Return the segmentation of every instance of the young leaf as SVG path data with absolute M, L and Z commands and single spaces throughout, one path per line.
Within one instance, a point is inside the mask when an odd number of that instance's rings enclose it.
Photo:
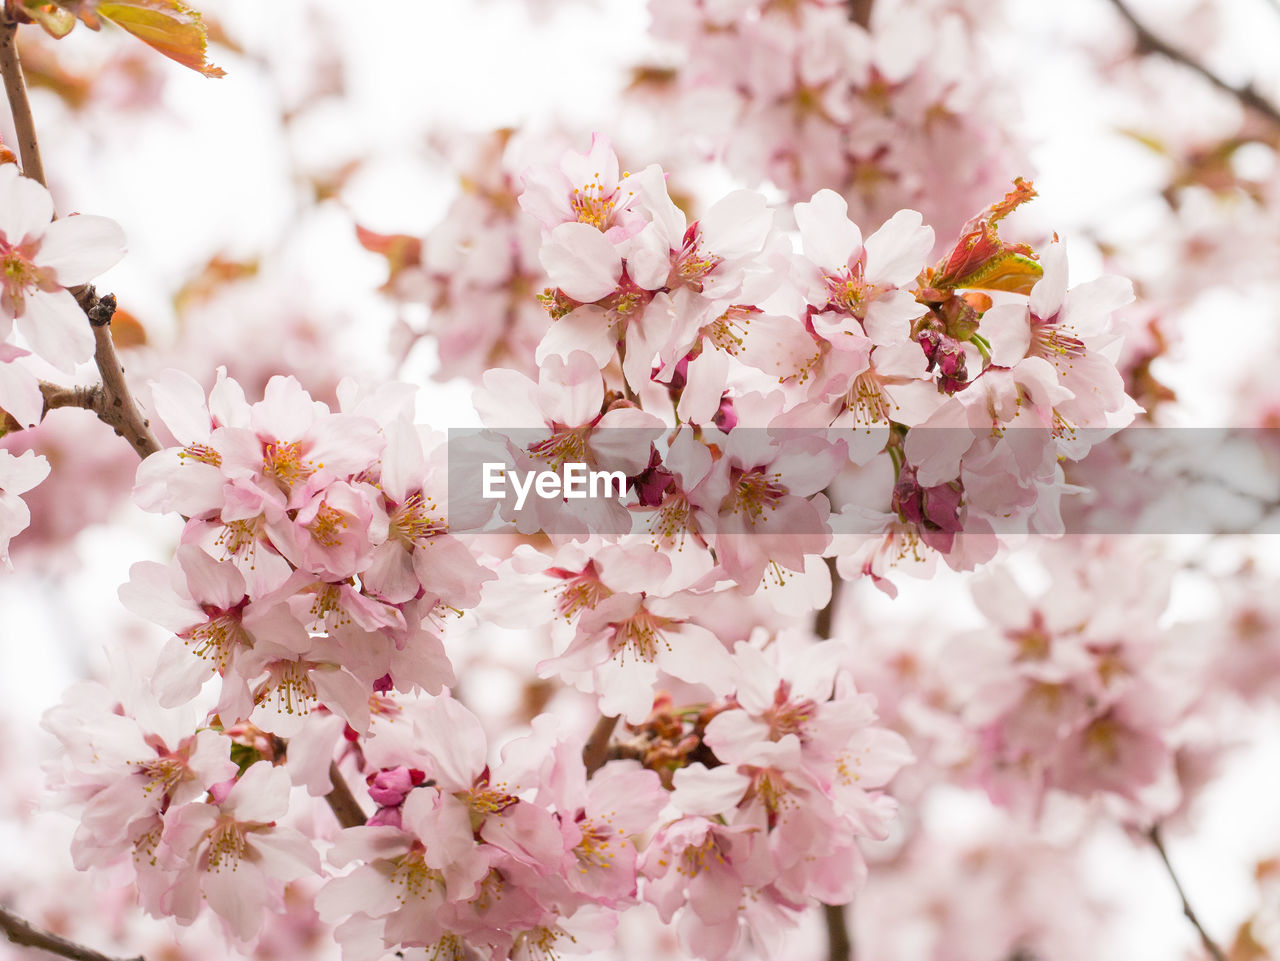
M 96 12 L 101 18 L 111 21 L 166 56 L 209 77 L 222 77 L 225 72 L 207 61 L 207 30 L 198 13 L 180 0 L 101 0 L 96 5 Z

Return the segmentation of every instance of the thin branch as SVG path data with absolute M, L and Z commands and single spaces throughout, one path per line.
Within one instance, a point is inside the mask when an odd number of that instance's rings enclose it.
M 617 716 L 601 717 L 596 724 L 584 747 L 582 757 L 589 777 L 602 767 L 608 758 L 608 746 L 618 720 Z
M 119 960 L 36 927 L 0 906 L 0 928 L 11 942 L 17 945 L 36 948 L 75 961 L 117 961 Z M 140 956 L 129 961 L 146 961 Z
M 828 961 L 853 961 L 854 949 L 846 912 L 847 905 L 824 905 L 824 917 L 827 931 L 828 951 Z M 830 638 L 841 586 L 843 582 L 838 572 L 836 558 L 828 556 L 825 560 L 831 577 L 831 592 L 827 604 L 815 613 L 813 628 L 815 634 L 821 641 Z
M 838 572 L 836 558 L 828 557 L 824 559 L 830 573 L 831 581 L 831 594 L 827 604 L 815 614 L 813 629 L 819 639 L 828 639 L 831 635 L 834 614 L 837 602 L 837 595 L 839 586 L 842 582 Z
M 1227 961 L 1225 953 L 1209 936 L 1194 911 L 1174 870 L 1163 843 L 1160 826 L 1156 824 L 1148 831 L 1148 836 L 1159 854 L 1180 898 L 1184 914 L 1197 931 L 1206 950 L 1216 961 Z
M 847 0 L 850 22 L 869 30 L 874 0 Z
M 39 386 L 44 401 L 42 417 L 54 409 L 70 407 L 80 408 L 92 411 L 98 402 L 96 396 L 102 392 L 101 385 L 70 387 L 64 386 L 41 380 Z
M 853 946 L 847 923 L 846 905 L 823 905 L 827 930 L 828 950 L 828 961 L 853 961 Z
M 85 311 L 93 330 L 95 341 L 95 361 L 102 379 L 102 391 L 99 405 L 93 408 L 100 419 L 115 429 L 116 433 L 128 440 L 140 457 L 145 458 L 162 448 L 134 400 L 124 376 L 124 368 L 116 351 L 110 329 L 110 321 L 115 309 L 115 298 L 109 294 L 99 299 L 90 285 L 72 291 Z
M 19 148 L 23 171 L 26 176 L 45 186 L 46 180 L 21 65 L 16 44 L 17 24 L 10 22 L 0 12 L 0 69 L 11 111 Z
M 341 826 L 345 828 L 365 825 L 367 818 L 339 770 L 336 762 L 331 762 L 329 773 L 334 788 L 324 797 Z
M 1188 54 L 1170 45 L 1155 35 L 1135 17 L 1123 0 L 1109 0 L 1135 32 L 1139 53 L 1154 53 L 1185 66 L 1222 91 L 1234 97 L 1245 107 L 1253 110 L 1267 119 L 1280 128 L 1280 109 L 1260 94 L 1251 84 L 1242 88 L 1232 85 L 1195 60 Z

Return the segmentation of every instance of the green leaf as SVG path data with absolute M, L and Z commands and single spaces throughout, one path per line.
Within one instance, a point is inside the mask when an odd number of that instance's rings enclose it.
M 222 77 L 226 72 L 207 61 L 207 30 L 199 14 L 180 0 L 100 0 L 96 6 L 96 13 L 104 19 L 111 21 L 166 56 L 208 77 Z
M 76 23 L 76 18 L 75 14 L 52 3 L 40 2 L 29 0 L 23 6 L 23 12 L 33 21 L 38 24 L 53 38 L 60 39 L 68 34 L 74 27 Z

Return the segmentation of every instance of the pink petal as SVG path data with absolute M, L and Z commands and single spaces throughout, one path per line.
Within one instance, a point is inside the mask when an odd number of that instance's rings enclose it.
M 559 287 L 568 297 L 583 303 L 590 303 L 605 297 L 616 288 L 622 272 L 622 262 L 612 242 L 595 228 L 585 223 L 570 222 L 556 226 L 539 252 L 539 260 L 549 277 L 553 286 Z
M 86 282 L 118 263 L 125 253 L 125 236 L 118 223 L 108 218 L 94 215 L 74 215 L 55 221 L 46 228 L 37 258 L 40 265 L 52 268 L 56 273 L 58 282 L 65 286 L 72 286 Z

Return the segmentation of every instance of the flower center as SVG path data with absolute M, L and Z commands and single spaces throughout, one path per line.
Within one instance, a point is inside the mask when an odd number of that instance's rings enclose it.
M 425 542 L 429 538 L 447 532 L 447 524 L 435 514 L 436 508 L 434 500 L 419 491 L 410 495 L 391 517 L 390 534 L 407 547 Z
M 781 498 L 788 494 L 787 488 L 780 483 L 781 474 L 775 473 L 765 473 L 763 466 L 744 471 L 735 468 L 732 488 L 726 500 L 726 507 L 735 514 L 744 513 L 753 525 L 764 518 L 766 511 L 775 511 Z

